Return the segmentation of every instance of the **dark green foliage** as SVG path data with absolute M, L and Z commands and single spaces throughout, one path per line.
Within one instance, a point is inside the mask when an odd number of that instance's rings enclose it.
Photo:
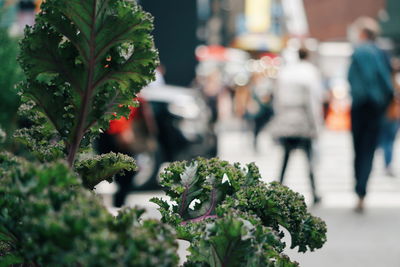
M 1 178 L 5 177 L 6 174 L 11 171 L 15 168 L 20 165 L 20 162 L 21 160 L 10 153 L 6 152 L 2 152 L 1 154 L 0 152 L 0 180 L 1 182 Z
M 291 248 L 297 247 L 302 252 L 322 247 L 326 240 L 326 225 L 322 220 L 309 214 L 303 197 L 288 188 L 277 183 L 266 184 L 261 181 L 258 169 L 254 164 L 250 164 L 243 168 L 239 164 L 231 165 L 227 162 L 216 159 L 207 160 L 200 158 L 190 162 L 179 162 L 171 164 L 161 176 L 163 189 L 171 199 L 171 203 L 158 199 L 152 200 L 159 205 L 163 221 L 176 227 L 179 238 L 187 240 L 191 242 L 192 259 L 207 264 L 204 266 L 237 266 L 233 264 L 248 262 L 239 266 L 296 266 L 287 257 L 281 254 L 284 246 L 279 240 L 283 238 L 283 233 L 279 227 L 285 227 L 291 235 L 292 242 Z M 247 226 L 258 229 L 251 233 L 254 235 L 252 243 L 245 238 Z M 225 248 L 229 245 L 230 249 L 248 250 L 245 254 L 233 253 Z M 264 255 L 258 257 L 250 255 L 261 250 Z M 245 258 L 232 260 L 232 257 L 241 257 Z
M 114 174 L 135 169 L 134 160 L 127 156 L 113 153 L 89 158 L 90 153 L 76 155 L 90 144 L 101 128 L 106 128 L 110 119 L 129 113 L 128 105 L 133 104 L 133 98 L 138 91 L 154 78 L 154 70 L 158 62 L 157 55 L 150 32 L 152 28 L 152 18 L 138 7 L 134 1 L 116 0 L 47 0 L 42 6 L 42 11 L 37 17 L 35 26 L 26 28 L 19 59 L 27 80 L 18 85 L 24 103 L 19 111 L 27 128 L 16 131 L 14 140 L 24 144 L 32 153 L 26 156 L 32 163 L 7 153 L 0 153 L 0 266 L 22 263 L 28 266 L 176 266 L 178 259 L 175 235 L 170 227 L 153 220 L 141 221 L 140 216 L 144 211 L 132 209 L 123 209 L 115 219 L 96 196 L 84 187 L 92 189 L 97 183 L 105 179 L 110 180 Z
M 90 192 L 83 189 L 79 179 L 69 170 L 66 164 L 61 162 L 42 165 L 38 167 L 26 162 L 22 162 L 2 179 L 2 187 L 0 187 L 0 240 L 11 247 L 8 257 L 13 253 L 26 263 L 33 263 L 42 266 L 176 266 L 177 262 L 176 250 L 177 246 L 174 236 L 169 228 L 155 221 L 140 221 L 140 215 L 143 211 L 131 210 L 122 210 L 119 215 L 115 218 L 105 209 L 97 197 Z
M 28 80 L 19 86 L 25 97 L 31 98 L 51 122 L 65 145 L 68 155 L 68 161 L 72 166 L 83 137 L 91 130 L 97 133 L 99 128 L 106 128 L 114 113 L 121 115 L 127 115 L 129 111 L 128 106 L 137 92 L 154 78 L 154 70 L 158 61 L 157 51 L 153 47 L 153 41 L 150 35 L 152 28 L 152 18 L 139 7 L 134 1 L 116 0 L 48 0 L 42 6 L 42 11 L 37 17 L 35 26 L 26 29 L 24 38 L 21 43 L 20 62 Z
M 26 126 L 26 128 L 22 128 L 15 131 L 14 136 L 14 141 L 25 146 L 32 155 L 34 159 L 44 162 L 54 161 L 55 160 L 65 158 L 66 154 L 65 147 L 59 136 L 45 115 L 39 111 L 36 105 L 33 101 L 28 101 L 20 106 L 18 112 L 20 119 Z
M 0 60 L 1 64 L 0 79 L 0 127 L 10 136 L 12 131 L 16 126 L 17 111 L 19 104 L 19 99 L 17 92 L 14 88 L 14 85 L 18 82 L 22 80 L 22 73 L 16 60 L 17 52 L 18 48 L 17 41 L 9 37 L 6 29 L 0 27 Z
M 224 266 L 273 267 L 282 266 L 293 267 L 298 266 L 297 263 L 292 263 L 288 257 L 281 254 L 285 245 L 279 239 L 277 233 L 262 225 L 261 221 L 255 216 L 234 212 L 228 212 L 220 219 L 204 223 L 198 226 L 201 234 L 192 241 L 190 249 L 191 254 L 188 259 L 190 264 L 194 265 L 207 263 L 211 266 Z
M 7 135 L 1 127 L 0 130 L 0 146 L 6 141 Z
M 84 160 L 80 161 L 75 164 L 75 169 L 79 174 L 82 179 L 84 186 L 89 189 L 93 189 L 96 185 L 102 181 L 107 180 L 111 182 L 114 175 L 122 173 L 125 171 L 132 171 L 136 170 L 136 165 L 134 159 L 126 155 L 122 154 L 108 153 Z
M 258 180 L 259 176 L 258 172 L 253 172 L 256 168 L 253 164 L 249 165 L 251 167 L 246 175 L 238 165 L 232 166 L 228 162 L 215 159 L 208 160 L 200 159 L 189 163 L 185 162 L 180 162 L 172 163 L 161 175 L 163 189 L 177 204 L 172 207 L 173 213 L 180 217 L 175 223 L 195 221 L 215 216 L 215 208 L 228 196 L 239 190 L 242 186 L 251 185 Z M 193 201 L 197 202 L 193 210 L 189 206 Z
M 263 224 L 272 227 L 274 230 L 279 231 L 279 226 L 286 228 L 291 235 L 292 244 L 291 248 L 298 247 L 299 252 L 313 251 L 315 249 L 321 248 L 326 241 L 326 226 L 321 219 L 313 216 L 307 212 L 307 207 L 304 201 L 304 197 L 288 188 L 277 183 L 265 184 L 261 183 L 257 186 L 244 187 L 235 195 L 227 198 L 220 209 L 227 210 L 233 208 L 245 211 L 250 211 L 256 214 L 262 220 Z M 283 237 L 283 231 L 279 234 Z

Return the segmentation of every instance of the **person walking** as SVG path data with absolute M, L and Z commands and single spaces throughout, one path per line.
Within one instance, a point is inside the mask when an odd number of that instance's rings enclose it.
M 364 200 L 366 195 L 367 183 L 371 172 L 374 155 L 378 142 L 383 119 L 388 105 L 392 99 L 393 93 L 390 62 L 385 53 L 376 45 L 375 41 L 379 31 L 379 27 L 375 20 L 368 18 L 360 18 L 355 23 L 355 28 L 358 32 L 358 39 L 359 43 L 354 52 L 351 58 L 351 63 L 348 74 L 348 79 L 350 84 L 352 100 L 351 113 L 351 129 L 353 140 L 355 158 L 354 159 L 355 189 L 358 199 L 355 211 L 360 212 L 364 211 Z
M 398 117 L 396 118 L 389 117 L 389 115 L 386 115 L 383 120 L 382 125 L 380 136 L 380 144 L 379 144 L 382 149 L 384 157 L 385 174 L 390 177 L 395 177 L 396 175 L 392 167 L 393 153 L 394 144 L 399 126 L 399 121 Z
M 264 72 L 254 72 L 250 81 L 249 87 L 250 93 L 244 117 L 249 121 L 253 135 L 253 148 L 256 153 L 258 152 L 258 137 L 263 128 L 268 124 L 273 116 L 272 97 L 273 87 L 273 83 L 270 78 L 265 76 Z
M 383 120 L 382 127 L 380 135 L 380 146 L 382 149 L 384 157 L 385 169 L 385 174 L 391 177 L 395 177 L 396 175 L 392 167 L 393 155 L 393 150 L 396 137 L 400 124 L 400 85 L 398 81 L 400 70 L 400 59 L 395 58 L 392 60 L 393 78 L 393 86 L 395 89 L 394 96 L 388 108 L 385 116 Z
M 308 51 L 304 49 L 300 49 L 298 53 L 300 61 L 295 63 L 291 63 L 282 68 L 277 79 L 277 86 L 274 95 L 274 117 L 272 123 L 272 135 L 279 141 L 283 148 L 284 152 L 280 177 L 280 182 L 283 183 L 291 152 L 296 149 L 300 149 L 304 151 L 308 159 L 309 175 L 314 205 L 319 203 L 321 199 L 317 192 L 315 178 L 313 152 L 313 142 L 317 137 L 323 122 L 323 114 L 322 109 L 323 103 L 322 94 L 323 96 L 322 82 L 320 74 L 315 66 L 307 60 L 309 55 Z

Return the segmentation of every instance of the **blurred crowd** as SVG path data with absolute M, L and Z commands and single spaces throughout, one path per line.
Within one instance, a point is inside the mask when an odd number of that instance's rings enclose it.
M 318 55 L 307 47 L 305 40 L 294 40 L 297 46 L 288 47 L 278 54 L 244 55 L 244 52 L 222 47 L 200 47 L 196 53 L 200 61 L 197 79 L 215 115 L 222 120 L 231 117 L 241 120 L 246 128 L 254 133 L 254 149 L 257 149 L 257 136 L 264 127 L 284 150 L 279 181 L 283 183 L 291 152 L 296 149 L 302 149 L 307 157 L 311 190 L 315 205 L 321 201 L 321 197 L 318 193 L 314 168 L 314 152 L 317 148 L 317 140 L 322 128 L 327 127 L 334 130 L 350 130 L 353 136 L 355 191 L 359 199 L 355 209 L 358 213 L 364 211 L 364 200 L 367 193 L 367 184 L 371 172 L 375 149 L 383 149 L 386 175 L 396 177 L 392 166 L 393 148 L 399 126 L 400 112 L 399 84 L 400 76 L 399 59 L 388 49 L 379 43 L 379 25 L 373 18 L 360 17 L 350 27 L 354 36 L 353 45 L 354 49 L 350 58 L 349 67 L 343 67 L 346 74 L 339 82 L 323 75 L 318 66 Z
M 14 36 L 21 35 L 26 25 L 33 25 L 34 21 L 35 14 L 39 9 L 42 0 L 1 0 L 0 3 L 1 12 L 0 19 L 0 26 L 4 27 L 9 29 L 9 33 Z

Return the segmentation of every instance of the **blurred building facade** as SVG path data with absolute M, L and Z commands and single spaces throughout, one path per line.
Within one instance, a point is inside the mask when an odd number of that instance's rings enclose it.
M 292 1 L 301 2 L 301 0 L 198 0 L 199 18 L 199 23 L 198 36 L 201 43 L 209 45 L 233 46 L 247 50 L 261 50 L 266 51 L 279 50 L 282 44 L 281 39 L 287 31 L 285 23 L 286 19 L 283 8 L 284 2 Z
M 398 0 L 386 0 L 386 11 L 382 13 L 381 24 L 384 36 L 389 38 L 393 41 L 396 55 L 400 55 L 400 1 Z
M 153 32 L 156 46 L 159 50 L 161 63 L 165 70 L 165 79 L 167 83 L 182 86 L 187 86 L 193 81 L 195 74 L 196 59 L 194 54 L 195 48 L 198 44 L 198 40 L 196 35 L 197 25 L 197 5 L 196 1 L 180 0 L 170 0 L 166 1 L 154 0 L 141 0 L 139 2 L 145 10 L 151 13 L 154 17 L 154 24 L 155 28 Z
M 305 9 L 309 26 L 310 36 L 318 39 L 321 41 L 342 41 L 347 39 L 347 27 L 357 18 L 361 16 L 368 16 L 377 18 L 379 14 L 385 10 L 385 0 L 333 0 L 304 0 Z

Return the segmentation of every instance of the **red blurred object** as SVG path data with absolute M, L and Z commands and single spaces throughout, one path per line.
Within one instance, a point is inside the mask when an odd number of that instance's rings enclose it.
M 211 45 L 209 46 L 199 46 L 196 50 L 196 57 L 198 61 L 214 60 L 217 61 L 225 61 L 228 59 L 227 54 L 227 48 L 222 46 L 216 45 Z
M 346 131 L 350 130 L 351 126 L 350 106 L 339 106 L 334 104 L 329 107 L 327 116 L 326 121 L 326 125 L 328 129 L 335 131 Z
M 119 134 L 125 131 L 129 128 L 132 127 L 132 122 L 138 111 L 139 107 L 132 107 L 131 105 L 130 109 L 130 113 L 128 118 L 127 118 L 123 116 L 119 119 L 112 120 L 111 119 L 109 128 L 107 131 L 108 134 Z M 137 100 L 141 105 L 144 101 L 144 100 L 140 98 L 138 98 L 134 100 Z
M 260 53 L 259 58 L 261 58 L 268 57 L 272 59 L 273 59 L 279 56 L 280 55 L 276 53 L 266 52 L 261 54 Z

